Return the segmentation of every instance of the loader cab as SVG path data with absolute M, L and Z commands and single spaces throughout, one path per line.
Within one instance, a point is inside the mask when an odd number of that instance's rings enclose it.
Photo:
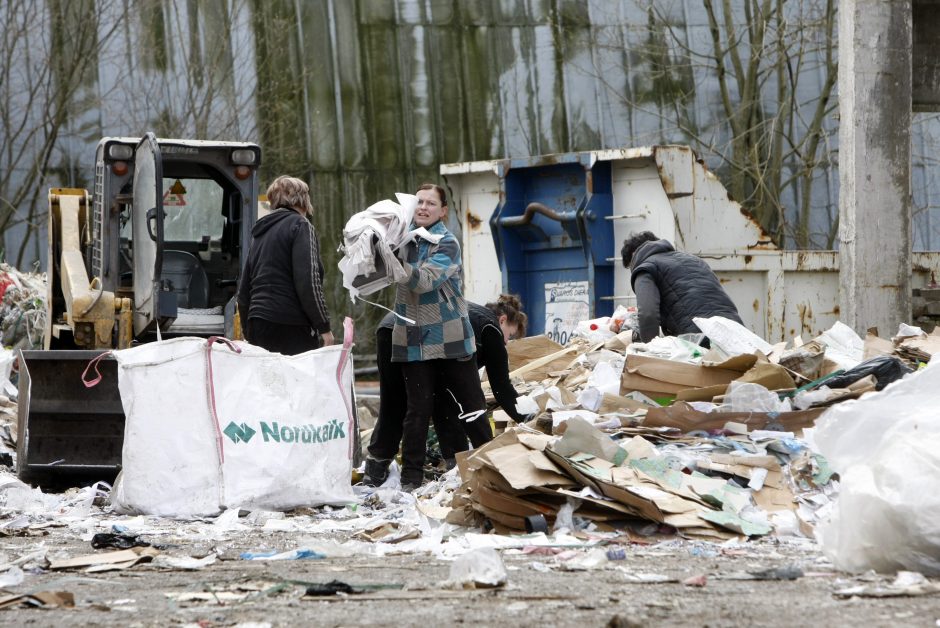
M 158 139 L 150 132 L 143 139 L 105 138 L 98 145 L 91 239 L 87 264 L 93 276 L 101 277 L 104 289 L 134 299 L 133 334 L 140 341 L 152 340 L 159 328 L 162 335 L 224 335 L 232 337 L 236 285 L 250 245 L 251 229 L 257 217 L 259 146 L 248 143 Z

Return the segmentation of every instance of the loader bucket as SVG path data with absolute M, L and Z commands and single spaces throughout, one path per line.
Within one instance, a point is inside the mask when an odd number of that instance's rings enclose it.
M 110 357 L 99 362 L 102 379 L 95 387 L 86 388 L 82 380 L 82 374 L 90 360 L 103 352 L 92 350 L 44 351 L 23 349 L 19 354 L 17 473 L 22 480 L 42 485 L 102 480 L 112 482 L 120 468 L 125 418 L 118 388 L 117 363 Z

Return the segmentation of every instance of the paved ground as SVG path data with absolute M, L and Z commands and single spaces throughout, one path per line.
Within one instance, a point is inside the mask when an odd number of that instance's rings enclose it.
M 253 530 L 226 535 L 222 540 L 193 540 L 190 533 L 160 535 L 164 555 L 201 557 L 216 552 L 218 561 L 196 572 L 140 564 L 123 571 L 96 574 L 57 571 L 27 572 L 23 583 L 7 589 L 19 593 L 41 590 L 71 591 L 75 598 L 74 609 L 0 609 L 0 622 L 5 625 L 95 626 L 100 625 L 145 626 L 198 624 L 202 626 L 226 626 L 242 624 L 351 626 L 358 625 L 417 626 L 447 625 L 670 626 L 789 626 L 798 625 L 935 626 L 940 618 L 940 597 L 839 599 L 833 592 L 852 585 L 873 584 L 872 577 L 853 578 L 835 573 L 810 543 L 767 540 L 725 547 L 684 541 L 625 546 L 625 558 L 588 571 L 562 571 L 557 557 L 512 550 L 501 551 L 509 575 L 506 587 L 487 590 L 456 590 L 439 588 L 449 577 L 451 563 L 426 554 L 377 557 L 360 555 L 319 559 L 259 562 L 238 559 L 243 550 L 291 550 L 310 534 Z M 46 536 L 9 537 L 0 541 L 3 559 L 10 561 L 40 549 L 51 559 L 94 552 L 74 527 L 45 529 Z M 305 594 L 308 586 L 334 580 L 367 589 L 365 593 L 314 598 Z M 767 568 L 799 568 L 805 576 L 791 581 L 763 581 L 730 579 Z M 655 584 L 631 582 L 651 579 L 655 574 L 679 581 Z M 680 582 L 704 574 L 705 586 L 686 586 Z M 885 583 L 890 576 L 873 579 Z

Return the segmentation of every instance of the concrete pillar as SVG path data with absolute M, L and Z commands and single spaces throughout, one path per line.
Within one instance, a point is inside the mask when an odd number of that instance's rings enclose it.
M 912 0 L 844 0 L 839 3 L 839 75 L 838 82 L 840 106 L 839 155 L 840 191 L 840 319 L 861 334 L 869 327 L 876 326 L 882 336 L 894 335 L 900 322 L 910 322 L 911 316 L 911 100 Z

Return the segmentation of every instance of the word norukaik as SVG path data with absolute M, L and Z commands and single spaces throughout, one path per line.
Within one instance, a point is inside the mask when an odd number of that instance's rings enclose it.
M 259 427 L 263 442 L 317 444 L 339 439 L 346 438 L 345 426 L 338 420 L 334 419 L 325 424 L 319 425 L 308 424 L 299 426 L 293 425 L 281 425 L 276 421 L 259 421 Z M 259 432 L 254 428 L 245 422 L 237 425 L 234 421 L 229 423 L 222 432 L 235 443 L 248 442 Z

